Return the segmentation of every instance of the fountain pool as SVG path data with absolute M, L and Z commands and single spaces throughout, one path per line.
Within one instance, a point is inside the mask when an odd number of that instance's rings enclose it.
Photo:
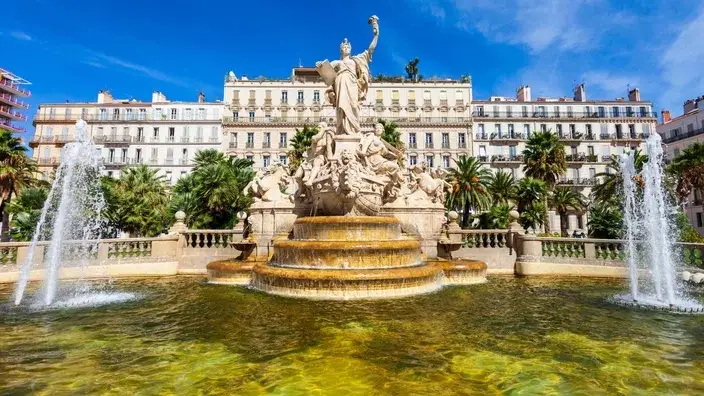
M 314 301 L 276 297 L 249 289 L 209 285 L 201 278 L 180 277 L 145 280 L 118 280 L 120 289 L 143 297 L 139 300 L 92 308 L 35 311 L 5 303 L 0 311 L 0 394 L 135 394 L 283 394 L 288 395 L 331 394 L 563 394 L 704 394 L 704 317 L 616 307 L 608 299 L 623 288 L 623 280 L 490 277 L 487 282 L 470 288 L 449 286 L 431 294 L 392 300 Z M 0 299 L 8 302 L 13 286 L 1 285 Z M 704 299 L 701 288 L 694 298 Z

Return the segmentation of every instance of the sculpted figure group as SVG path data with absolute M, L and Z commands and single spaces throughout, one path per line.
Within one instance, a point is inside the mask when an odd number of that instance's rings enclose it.
M 368 21 L 373 31 L 373 39 L 368 48 L 360 54 L 352 56 L 352 48 L 347 38 L 340 44 L 340 60 L 316 62 L 316 69 L 328 86 L 325 97 L 335 109 L 336 123 L 333 127 L 324 122 L 317 124 L 317 132 L 312 138 L 312 145 L 293 177 L 297 191 L 290 197 L 282 192 L 280 187 L 289 181 L 285 167 L 279 164 L 273 164 L 260 172 L 247 188 L 257 200 L 266 201 L 289 200 L 311 205 L 326 215 L 378 215 L 382 205 L 392 202 L 396 205 L 443 204 L 448 183 L 444 181 L 446 174 L 441 170 L 428 170 L 425 163 L 409 167 L 407 176 L 402 164 L 403 153 L 383 140 L 384 125 L 377 123 L 373 129 L 363 130 L 360 115 L 360 104 L 366 97 L 370 81 L 369 65 L 378 41 L 379 32 L 378 17 L 372 16 Z

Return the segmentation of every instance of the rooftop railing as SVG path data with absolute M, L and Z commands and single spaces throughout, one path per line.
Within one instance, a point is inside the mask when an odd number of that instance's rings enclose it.
M 472 115 L 476 118 L 525 118 L 554 119 L 592 119 L 615 118 L 657 118 L 657 113 L 650 111 L 639 111 L 611 113 L 612 112 L 579 112 L 575 111 L 571 112 L 537 111 L 521 112 L 523 111 L 487 111 L 486 109 L 483 111 L 474 111 Z
M 704 134 L 704 128 L 700 128 L 698 129 L 689 131 L 673 136 L 666 138 L 662 139 L 663 143 L 667 144 L 682 140 L 696 136 L 698 136 Z
M 10 80 L 4 79 L 0 79 L 0 90 L 4 90 L 12 92 L 17 95 L 25 97 L 31 97 L 31 91 L 21 88 L 18 84 L 13 84 Z

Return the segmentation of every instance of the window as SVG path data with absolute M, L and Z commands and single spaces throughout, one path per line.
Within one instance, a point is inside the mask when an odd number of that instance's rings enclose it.
M 426 161 L 427 165 L 429 168 L 433 168 L 434 166 L 434 155 L 430 154 L 428 155 L 426 155 Z
M 232 148 L 237 148 L 237 133 L 235 132 L 231 133 L 230 134 L 230 142 L 229 147 Z
M 193 119 L 193 115 L 192 110 L 191 108 L 186 108 L 184 111 L 184 120 L 191 120 Z
M 590 146 L 592 145 L 588 146 L 588 155 L 593 156 L 595 152 L 594 151 L 594 146 Z
M 409 133 L 409 148 L 416 148 L 417 146 L 416 137 L 416 133 Z
M 580 177 L 579 168 L 574 168 L 572 172 L 573 174 L 573 178 L 575 181 L 579 180 Z
M 174 142 L 175 140 L 175 127 L 169 127 L 168 137 L 168 141 L 170 142 Z
M 581 230 L 584 228 L 583 215 L 579 214 L 577 216 L 577 228 Z
M 186 160 L 188 157 L 188 149 L 184 148 L 183 150 L 182 148 L 182 154 L 181 158 L 184 160 Z
M 575 124 L 569 124 L 569 131 L 572 137 L 573 135 L 574 137 L 575 131 L 576 133 L 576 128 Z
M 484 124 L 478 124 L 478 129 L 477 127 L 478 132 L 478 136 L 482 137 L 480 138 L 485 138 L 485 135 Z
M 287 165 L 287 156 L 285 155 L 280 155 L 279 158 L 279 162 L 284 165 Z
M 465 133 L 459 133 L 458 136 L 458 144 L 459 148 L 465 148 L 466 146 L 466 137 Z
M 196 142 L 203 142 L 203 128 L 202 126 L 198 126 L 196 130 Z
M 479 116 L 484 116 L 484 107 L 482 106 L 477 106 L 475 112 L 476 115 Z
M 450 147 L 449 140 L 449 134 L 447 133 L 442 133 L 442 147 L 444 148 L 448 148 Z
M 608 129 L 608 125 L 606 124 L 601 124 L 600 127 L 600 132 L 601 136 L 600 137 L 604 139 L 609 137 Z
M 530 125 L 528 124 L 524 124 L 523 127 L 523 131 L 525 136 L 523 137 L 527 138 L 530 138 L 531 134 L 530 129 Z
M 142 127 L 138 127 L 137 130 L 137 141 L 139 142 L 143 142 L 144 140 L 144 128 Z
M 696 219 L 697 227 L 701 228 L 703 225 L 702 216 L 702 212 L 698 212 L 700 213 L 696 213 Z
M 455 99 L 458 103 L 459 102 L 463 101 L 463 91 L 461 90 L 456 90 L 455 93 Z
M 303 90 L 299 90 L 297 93 L 297 101 L 299 104 L 303 103 L 304 99 L 304 94 Z
M 264 135 L 264 143 L 263 141 L 264 146 L 262 147 L 266 148 L 270 147 L 271 143 L 271 133 L 269 132 L 265 132 Z
M 114 140 L 116 140 L 117 136 L 117 127 L 111 127 L 110 132 L 110 137 Z
M 447 101 L 447 92 L 445 90 L 441 90 L 439 94 L 439 97 L 440 101 L 446 103 Z
M 423 93 L 423 97 L 424 101 L 430 101 L 431 99 L 431 94 L 429 90 L 425 90 Z
M 282 103 L 286 103 L 288 102 L 287 91 L 282 91 L 281 94 L 281 101 Z
M 443 167 L 445 168 L 449 168 L 450 166 L 450 157 L 448 156 L 443 156 L 443 160 L 442 158 L 443 163 Z
M 409 102 L 414 102 L 415 100 L 415 92 L 414 90 L 410 90 L 408 93 L 408 98 Z
M 547 131 L 547 127 L 546 124 L 540 124 L 540 128 L 541 132 L 545 132 Z
M 600 118 L 604 118 L 605 116 L 605 108 L 603 106 L 599 106 L 598 109 L 598 117 Z
M 485 157 L 487 154 L 486 150 L 486 146 L 484 145 L 480 145 L 479 148 L 479 156 L 481 157 Z
M 313 93 L 313 98 L 314 102 L 319 103 L 320 101 L 320 92 L 319 90 L 315 90 Z
M 247 147 L 252 147 L 254 142 L 254 133 L 250 132 L 248 132 L 247 135 Z
M 234 111 L 233 114 L 233 118 L 236 122 L 237 121 L 239 116 L 239 112 L 238 111 Z
M 171 185 L 172 185 L 172 172 L 170 171 L 166 171 L 166 176 L 165 178 L 168 184 Z
M 61 136 L 63 139 L 67 139 L 68 137 L 68 127 L 63 127 L 61 132 Z
M 108 152 L 108 161 L 111 163 L 115 161 L 115 150 L 113 149 L 109 149 Z
M 141 163 L 142 157 L 142 152 L 140 148 L 137 148 L 135 151 L 135 162 L 137 163 Z
M 522 106 L 522 116 L 524 117 L 528 117 L 528 110 L 527 106 Z
M 501 124 L 495 124 L 495 133 L 499 136 L 497 137 L 502 137 L 502 135 Z
M 627 108 L 626 106 L 626 113 L 628 117 L 633 117 L 634 115 L 632 108 L 633 107 L 628 106 Z
M 409 165 L 416 165 L 417 163 L 417 156 L 415 155 L 410 155 L 409 158 Z
M 614 106 L 613 108 L 612 106 L 612 116 L 615 117 L 619 117 L 620 113 L 619 111 L 619 107 Z
M 399 98 L 399 91 L 397 90 L 393 90 L 392 93 L 392 101 L 397 104 L 398 104 Z
M 253 155 L 248 155 L 247 154 L 246 159 L 249 161 L 253 163 L 254 162 L 253 157 Z
M 255 113 L 254 111 L 250 111 L 249 113 L 249 117 L 250 121 L 254 121 L 255 117 Z
M 596 179 L 596 169 L 594 168 L 589 168 L 589 178 L 592 180 Z
M 556 117 L 560 117 L 560 107 L 558 106 L 554 106 L 554 116 Z
M 633 138 L 636 136 L 635 130 L 635 126 L 634 124 L 630 124 L 628 125 L 629 135 L 632 139 Z
M 188 171 L 181 171 L 180 174 L 179 178 L 182 178 L 186 176 L 187 172 Z
M 283 133 L 280 133 L 279 147 L 282 148 L 288 147 L 287 146 L 287 133 L 285 132 L 281 132 Z
M 586 117 L 590 117 L 591 115 L 591 110 L 590 106 L 585 106 L 585 113 Z
M 588 136 L 592 136 L 592 126 L 591 124 L 587 124 L 586 127 L 586 132 Z
M 113 109 L 113 115 L 112 119 L 115 120 L 119 120 L 120 118 L 120 109 Z
M 171 162 L 173 159 L 173 148 L 167 148 L 167 150 L 166 157 L 168 162 Z
M 158 127 L 154 127 L 153 130 L 153 139 L 156 141 L 160 140 L 159 139 L 159 129 Z
M 426 148 L 432 148 L 433 146 L 433 138 L 432 133 L 426 133 L 425 136 L 425 144 Z
M 573 111 L 572 106 L 567 106 L 567 117 L 569 118 L 573 117 Z
M 210 138 L 212 142 L 216 142 L 218 141 L 219 129 L 217 126 L 212 126 L 211 129 L 211 138 Z
M 514 129 L 514 124 L 508 124 L 508 136 L 512 138 L 516 137 L 515 136 Z
M 642 117 L 646 117 L 648 115 L 647 108 L 643 106 L 644 107 L 640 107 L 640 116 Z
M 563 130 L 562 129 L 562 124 L 557 124 L 556 127 L 556 131 L 558 135 L 558 136 L 562 137 Z
M 177 120 L 178 114 L 178 110 L 176 108 L 172 108 L 170 111 L 170 120 Z
M 509 148 L 509 156 L 510 160 L 514 160 L 516 158 L 517 150 L 517 146 L 515 145 L 510 145 Z
M 268 155 L 264 155 L 263 158 L 263 167 L 268 167 L 270 164 L 270 156 Z
M 506 115 L 509 119 L 510 118 L 512 117 L 512 108 L 511 106 L 507 106 L 506 111 Z
M 687 132 L 692 132 L 694 129 L 694 124 L 691 123 L 687 125 Z
M 650 135 L 650 125 L 648 124 L 643 124 L 642 127 L 644 136 L 647 137 Z
M 546 110 L 545 106 L 538 106 L 537 109 L 537 115 L 540 117 L 546 117 Z
M 156 148 L 152 148 L 151 151 L 150 162 L 156 162 L 158 157 L 158 149 Z
M 622 139 L 622 125 L 618 124 L 615 125 L 616 133 L 616 137 L 620 139 L 621 137 Z
M 197 111 L 197 119 L 200 120 L 205 120 L 206 118 L 206 109 L 204 108 L 199 108 Z
M 99 111 L 99 119 L 102 120 L 107 120 L 107 109 L 101 108 Z M 54 109 L 51 109 L 50 114 L 50 118 L 53 118 L 53 113 Z
M 128 120 L 132 120 L 132 109 L 126 109 L 125 119 Z

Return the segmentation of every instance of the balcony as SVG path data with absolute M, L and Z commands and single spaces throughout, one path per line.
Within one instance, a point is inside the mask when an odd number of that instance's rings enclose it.
M 488 156 L 484 155 L 483 155 L 476 157 L 478 158 L 480 162 L 485 163 L 489 162 Z
M 485 133 L 477 133 L 476 136 L 475 140 L 488 140 L 488 135 Z
M 500 134 L 495 132 L 489 136 L 489 140 L 493 142 L 515 142 L 523 140 L 523 134 L 520 132 L 512 132 Z
M 13 110 L 11 107 L 7 106 L 0 106 L 0 116 L 3 116 L 10 119 L 18 121 L 27 121 L 27 116 L 19 112 Z
M 524 159 L 524 155 L 521 154 L 517 155 L 511 155 L 505 156 L 507 155 L 498 154 L 500 155 L 492 155 L 491 160 L 492 163 L 522 163 Z
M 0 93 L 0 103 L 4 103 L 10 106 L 24 109 L 28 109 L 29 108 L 29 104 L 24 102 L 17 99 L 12 95 L 7 93 Z
M 441 148 L 446 149 L 450 149 L 450 145 L 449 142 L 443 142 L 442 141 Z
M 183 158 L 179 159 L 179 164 L 182 165 L 188 165 L 188 161 L 189 162 L 187 158 Z
M 598 162 L 598 156 L 593 154 L 587 155 L 589 154 L 581 153 L 572 153 L 574 154 L 570 154 L 566 155 L 566 162 L 571 163 L 578 163 L 589 162 L 593 163 Z
M 269 142 L 263 142 L 262 147 L 263 149 L 267 149 L 271 148 L 271 143 Z
M 698 136 L 704 134 L 704 128 L 699 128 L 699 129 L 688 131 L 687 132 L 663 139 L 662 142 L 665 144 L 667 144 L 675 142 L 696 136 Z
M 105 159 L 103 160 L 103 164 L 107 169 L 111 169 L 120 168 L 126 166 L 130 163 L 130 159 L 121 157 L 119 158 L 111 158 Z
M 599 181 L 595 178 L 563 178 L 558 181 L 556 185 L 563 186 L 572 186 L 587 187 L 596 185 Z
M 430 142 L 426 141 L 425 144 L 425 148 L 428 149 L 433 149 L 434 147 L 433 142 Z
M 458 148 L 461 149 L 466 149 L 467 147 L 467 146 L 466 142 L 462 142 L 458 143 Z
M 0 129 L 4 129 L 15 133 L 23 133 L 27 130 L 23 127 L 17 126 L 13 124 L 8 120 L 4 120 L 0 119 Z
M 33 119 L 34 122 L 74 122 L 80 119 L 92 123 L 129 123 L 162 122 L 194 123 L 215 122 L 222 120 L 221 116 L 208 115 L 201 117 L 187 117 L 185 116 L 171 119 L 165 115 L 141 113 L 133 114 L 122 113 L 118 115 L 96 114 L 50 114 L 36 114 Z
M 107 146 L 128 146 L 131 142 L 131 137 L 128 135 L 111 135 L 107 136 L 96 136 L 93 141 L 97 144 L 103 144 Z
M 280 141 L 278 145 L 278 148 L 282 149 L 286 149 L 288 148 L 288 144 L 287 141 Z
M 472 116 L 477 118 L 500 119 L 508 118 L 541 119 L 549 118 L 558 119 L 592 119 L 615 118 L 657 118 L 657 113 L 645 111 L 643 112 L 619 113 L 614 113 L 580 112 L 573 112 L 535 111 L 531 113 L 527 112 L 516 113 L 512 111 L 493 111 L 477 110 L 473 112 Z
M 39 158 L 38 162 L 40 166 L 58 166 L 60 163 L 60 159 L 58 158 Z
M 336 120 L 334 116 L 327 117 L 323 116 L 317 117 L 312 116 L 310 117 L 223 117 L 222 122 L 225 125 L 258 124 L 273 125 L 294 125 L 299 126 L 316 124 L 323 121 L 330 125 L 336 125 Z M 470 117 L 390 117 L 362 116 L 360 121 L 365 126 L 372 126 L 380 119 L 390 122 L 394 122 L 400 126 L 409 125 L 461 125 L 465 126 L 470 124 Z
M 245 148 L 250 148 L 250 149 L 254 147 L 254 143 L 253 141 L 250 141 L 246 142 Z
M 13 84 L 10 80 L 4 79 L 0 79 L 0 91 L 8 92 L 14 95 L 25 97 L 31 97 L 31 91 L 21 88 L 18 84 Z
M 236 149 L 237 147 L 237 142 L 229 142 L 229 148 L 232 149 Z
M 417 149 L 417 142 L 409 142 L 408 144 L 408 148 L 411 149 Z

